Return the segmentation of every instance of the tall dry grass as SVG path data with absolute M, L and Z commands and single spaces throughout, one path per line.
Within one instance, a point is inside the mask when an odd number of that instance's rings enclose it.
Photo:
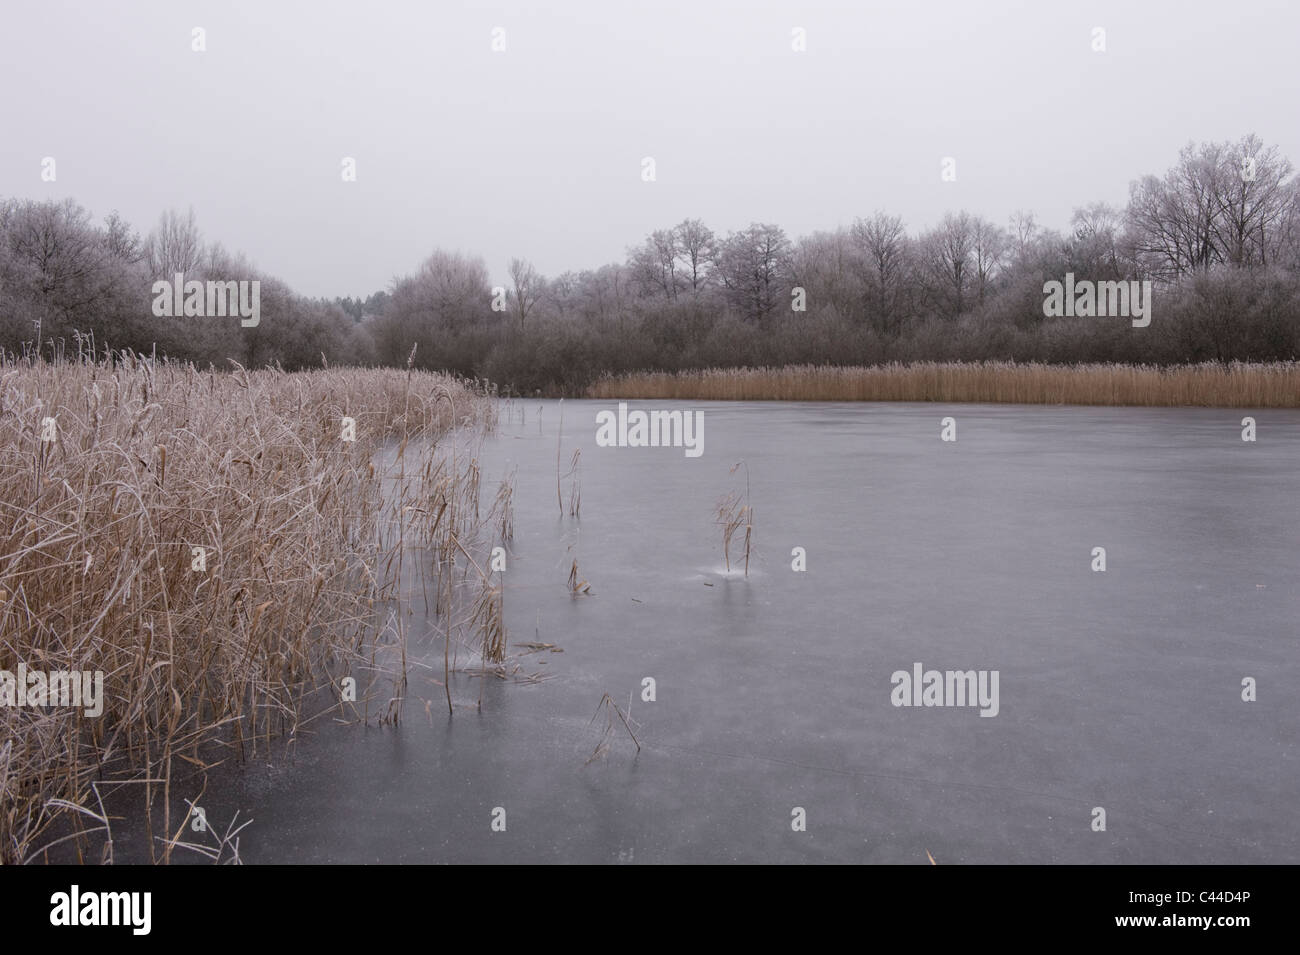
M 377 643 L 391 639 L 380 612 L 397 596 L 404 550 L 413 539 L 453 558 L 477 513 L 477 462 L 463 468 L 430 450 L 454 425 L 490 426 L 493 407 L 481 391 L 443 376 L 406 370 L 243 371 L 219 374 L 123 354 L 92 363 L 0 362 L 0 669 L 104 671 L 104 714 L 90 719 L 78 708 L 0 707 L 0 862 L 23 862 L 82 817 L 67 808 L 95 804 L 94 780 L 140 781 L 148 830 L 174 833 L 172 776 L 182 765 L 202 764 L 199 745 L 220 740 L 246 756 L 301 725 L 304 700 L 374 658 Z M 341 441 L 343 416 L 356 419 L 356 442 Z M 408 467 L 407 441 L 423 442 L 422 458 Z M 42 442 L 42 419 L 57 422 L 57 440 Z M 206 550 L 206 570 L 193 570 L 195 547 Z M 496 652 L 503 635 L 494 629 L 488 652 Z
M 892 364 L 871 367 L 793 366 L 770 368 L 715 369 L 674 373 L 644 373 L 602 378 L 589 387 L 587 397 L 605 399 L 881 401 L 1278 408 L 1300 407 L 1300 362 L 1267 364 L 1207 364 L 1161 368 L 1112 364 L 1070 366 L 1008 363 Z

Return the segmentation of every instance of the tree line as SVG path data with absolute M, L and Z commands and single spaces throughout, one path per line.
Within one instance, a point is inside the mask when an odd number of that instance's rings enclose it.
M 1300 181 L 1279 149 L 1250 134 L 1235 142 L 1188 144 L 1165 173 L 1133 180 L 1125 207 L 1095 203 L 1075 209 L 1067 232 L 1043 228 L 1032 213 L 1017 211 L 1003 225 L 964 211 L 950 213 L 930 229 L 911 233 L 900 217 L 879 211 L 844 227 L 792 239 L 779 225 L 759 222 L 721 236 L 697 218 L 651 232 L 623 261 L 547 278 L 522 257 L 510 261 L 506 284 L 494 286 L 482 258 L 437 249 L 414 271 L 368 297 L 327 300 L 304 297 L 201 235 L 193 214 L 169 211 L 142 237 L 114 212 L 98 223 L 75 201 L 0 201 L 0 347 L 21 355 L 66 353 L 90 342 L 226 366 L 231 359 L 248 368 L 277 363 L 289 370 L 332 364 L 406 365 L 415 348 L 415 366 L 489 379 L 512 393 L 574 393 L 603 373 L 805 363 L 858 364 L 917 360 L 1177 363 L 1295 360 L 1300 349 Z M 150 309 L 150 285 L 180 272 L 188 279 L 261 279 L 263 318 L 258 326 L 155 318 Z M 1151 280 L 1155 288 L 1152 325 L 1139 329 L 1113 319 L 1044 317 L 1043 284 L 1068 274 L 1091 281 Z

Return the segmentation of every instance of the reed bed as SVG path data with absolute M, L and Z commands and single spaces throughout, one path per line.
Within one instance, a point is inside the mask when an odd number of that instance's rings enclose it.
M 80 852 L 79 820 L 102 810 L 97 795 L 107 779 L 142 783 L 148 831 L 177 832 L 172 777 L 184 765 L 203 765 L 199 747 L 218 741 L 245 757 L 270 745 L 271 737 L 295 732 L 305 718 L 304 701 L 374 660 L 379 643 L 399 641 L 404 672 L 406 635 L 398 612 L 395 636 L 381 611 L 401 596 L 404 554 L 413 541 L 439 553 L 436 594 L 453 594 L 450 569 L 478 526 L 478 465 L 439 453 L 439 438 L 452 431 L 491 427 L 494 407 L 482 388 L 430 373 L 395 370 L 204 372 L 190 366 L 111 352 L 100 360 L 50 364 L 0 360 L 0 670 L 103 671 L 103 714 L 93 719 L 76 707 L 0 706 L 0 862 L 29 862 L 70 826 Z M 479 603 L 486 657 L 500 658 L 504 639 L 499 589 Z M 342 440 L 344 417 L 355 420 L 355 441 Z M 419 458 L 410 463 L 407 442 L 420 443 Z M 160 861 L 168 861 L 173 840 L 163 840 Z
M 899 401 L 914 402 L 1278 408 L 1300 407 L 1300 363 L 1246 364 L 1204 364 L 1164 367 L 1111 364 L 1067 365 L 992 363 L 926 363 L 852 367 L 798 365 L 775 368 L 714 369 L 673 373 L 638 373 L 600 379 L 589 387 L 587 397 L 602 399 L 841 401 Z

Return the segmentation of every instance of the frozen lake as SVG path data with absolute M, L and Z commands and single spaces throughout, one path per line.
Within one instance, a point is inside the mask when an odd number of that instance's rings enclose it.
M 1300 860 L 1300 763 L 1297 758 L 1300 594 L 1300 413 L 1259 411 L 1257 442 L 1241 441 L 1242 411 L 954 405 L 633 402 L 630 407 L 702 410 L 704 454 L 690 458 L 679 448 L 598 448 L 595 415 L 616 403 L 564 401 L 563 467 L 580 447 L 581 518 L 560 517 L 556 501 L 557 402 L 518 402 L 482 455 L 485 509 L 501 477 L 515 467 L 515 537 L 504 581 L 510 642 L 543 641 L 564 649 L 524 656 L 524 668 L 551 676 L 538 686 L 489 682 L 477 713 L 478 680 L 456 676 L 452 694 L 467 707 L 448 720 L 439 684 L 415 673 L 404 720 L 396 727 L 317 725 L 288 759 L 212 776 L 205 799 L 208 818 L 253 817 L 240 842 L 245 862 L 835 862 L 944 863 L 1294 863 Z M 891 673 L 924 669 L 998 671 L 998 714 L 981 718 L 979 707 L 894 706 Z M 744 479 L 728 471 L 741 458 L 749 467 L 756 542 L 748 578 L 724 571 L 715 502 Z M 588 725 L 604 693 L 632 711 L 642 750 L 619 727 L 604 758 L 587 765 L 605 718 Z M 593 595 L 573 599 L 564 583 L 574 557 Z M 957 441 L 939 440 L 943 417 L 956 418 Z M 791 570 L 793 547 L 806 549 L 806 572 Z M 1244 678 L 1258 681 L 1258 701 L 1242 701 Z M 1106 548 L 1106 572 L 1094 572 L 1094 547 Z M 494 807 L 506 810 L 505 832 L 491 829 Z M 655 680 L 655 702 L 641 701 L 644 678 Z M 806 832 L 792 829 L 794 807 L 804 809 Z M 1105 831 L 1093 831 L 1094 807 L 1105 809 Z M 427 657 L 441 678 L 441 647 Z

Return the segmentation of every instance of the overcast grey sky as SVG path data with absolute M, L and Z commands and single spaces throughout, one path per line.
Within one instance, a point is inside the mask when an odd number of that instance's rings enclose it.
M 571 0 L 529 3 L 16 2 L 5 1 L 0 49 L 0 196 L 77 198 L 99 217 L 115 208 L 144 233 L 164 208 L 194 206 L 201 229 L 306 295 L 368 295 L 439 247 L 481 254 L 498 282 L 511 255 L 527 256 L 546 275 L 618 261 L 651 230 L 698 216 L 720 234 L 757 220 L 780 223 L 792 237 L 842 225 L 880 208 L 902 215 L 913 231 L 960 207 L 1004 223 L 1015 208 L 1033 209 L 1046 226 L 1065 227 L 1073 207 L 1098 199 L 1123 204 L 1131 178 L 1168 168 L 1185 142 L 1235 138 L 1253 131 L 1300 165 L 1299 4 L 1283 2 L 751 2 Z M 41 159 L 56 158 L 57 181 L 41 182 Z M 940 161 L 957 160 L 957 182 L 941 182 Z M 357 182 L 341 181 L 344 156 L 356 157 Z M 642 182 L 641 159 L 655 158 L 657 182 Z M 191 51 L 192 28 L 206 30 L 206 52 Z M 806 29 L 807 52 L 791 50 L 794 27 Z M 1106 29 L 1106 52 L 1092 51 L 1092 28 Z M 493 27 L 505 28 L 506 51 L 491 51 Z

